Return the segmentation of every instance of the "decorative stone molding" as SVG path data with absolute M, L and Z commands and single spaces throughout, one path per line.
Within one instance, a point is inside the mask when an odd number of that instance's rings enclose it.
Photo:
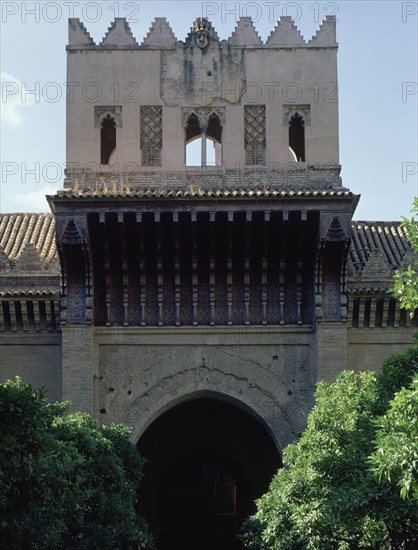
M 182 108 L 182 124 L 185 129 L 188 123 L 189 118 L 193 113 L 198 118 L 200 127 L 206 129 L 208 125 L 211 115 L 216 115 L 219 119 L 221 125 L 224 125 L 225 115 L 225 108 L 221 107 L 204 107 L 200 108 Z
M 104 118 L 108 116 L 112 117 L 115 121 L 116 127 L 122 127 L 122 106 L 95 106 L 94 123 L 95 127 L 100 127 Z
M 289 125 L 290 120 L 295 114 L 299 114 L 303 119 L 306 126 L 310 126 L 311 122 L 310 115 L 310 105 L 304 104 L 297 105 L 283 105 L 282 118 L 282 124 L 285 126 Z
M 140 145 L 143 157 L 142 162 L 143 166 L 160 166 L 161 162 L 162 136 L 162 106 L 140 106 L 140 125 L 141 130 Z
M 249 106 L 244 106 L 244 143 L 246 154 L 246 164 L 250 165 L 255 164 L 264 164 L 265 160 L 266 131 L 265 116 L 265 105 L 251 105 Z
M 186 42 L 190 45 L 195 45 L 203 51 L 209 46 L 211 42 L 217 42 L 218 38 L 217 34 L 210 21 L 206 18 L 198 17 L 193 23 L 191 30 L 187 37 Z
M 193 30 L 195 42 L 199 48 L 203 50 L 207 47 L 209 43 L 211 26 L 210 22 L 205 18 L 197 18 L 193 24 Z
M 320 218 L 320 238 L 330 242 L 339 242 L 347 240 L 351 233 L 351 218 L 349 213 L 322 212 Z

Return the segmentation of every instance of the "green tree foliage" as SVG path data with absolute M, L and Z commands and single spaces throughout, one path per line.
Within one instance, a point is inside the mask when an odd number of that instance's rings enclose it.
M 387 413 L 376 421 L 377 430 L 376 445 L 377 449 L 370 459 L 371 469 L 380 479 L 384 477 L 397 485 L 400 491 L 400 496 L 404 499 L 410 499 L 418 502 L 418 376 L 417 374 L 409 388 L 402 388 L 395 396 Z
M 394 355 L 385 362 L 382 374 L 343 372 L 332 385 L 321 381 L 317 386 L 315 406 L 308 418 L 308 424 L 298 443 L 287 447 L 283 457 L 286 468 L 279 470 L 273 479 L 269 490 L 257 503 L 258 512 L 244 523 L 242 538 L 245 546 L 253 550 L 325 550 L 411 548 L 418 542 L 417 443 L 412 444 L 410 438 L 417 435 L 416 385 L 407 391 L 400 388 L 409 384 L 418 371 L 418 345 L 414 345 L 407 353 Z M 382 455 L 381 448 L 386 446 L 388 439 L 398 444 Z M 394 401 L 390 401 L 400 389 Z M 400 489 L 407 487 L 401 494 Z
M 398 299 L 402 308 L 408 310 L 412 318 L 418 309 L 418 273 L 414 267 L 409 266 L 406 271 L 396 271 L 394 277 L 394 287 L 392 293 L 394 297 Z M 413 206 L 411 213 L 414 215 L 410 218 L 402 217 L 403 221 L 402 226 L 406 228 L 408 235 L 408 239 L 414 252 L 418 253 L 418 221 L 416 217 L 418 214 L 418 197 L 414 197 Z
M 136 492 L 142 473 L 143 460 L 129 440 L 129 429 L 121 425 L 100 428 L 91 417 L 83 413 L 66 414 L 67 404 L 48 404 L 43 389 L 35 389 L 17 377 L 16 381 L 8 381 L 0 386 L 0 547 L 10 549 L 66 549 L 85 550 L 93 548 L 108 549 L 152 548 L 152 538 L 144 521 L 135 515 Z

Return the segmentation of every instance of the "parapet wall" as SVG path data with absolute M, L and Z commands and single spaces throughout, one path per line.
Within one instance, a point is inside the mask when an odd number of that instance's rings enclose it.
M 83 23 L 77 18 L 69 19 L 68 49 L 108 48 L 115 49 L 121 48 L 126 49 L 138 48 L 147 49 L 167 49 L 181 44 L 188 45 L 192 42 L 194 27 L 183 42 L 179 41 L 165 18 L 157 17 L 152 23 L 148 33 L 140 44 L 134 36 L 126 18 L 115 18 L 99 45 L 95 43 Z M 234 31 L 223 43 L 228 43 L 236 47 L 251 47 L 284 48 L 307 47 L 311 48 L 324 47 L 336 47 L 336 16 L 328 16 L 323 20 L 316 33 L 310 40 L 305 41 L 290 16 L 281 16 L 265 44 L 259 36 L 250 17 L 241 17 L 238 22 Z M 210 26 L 212 39 L 219 41 L 216 31 Z

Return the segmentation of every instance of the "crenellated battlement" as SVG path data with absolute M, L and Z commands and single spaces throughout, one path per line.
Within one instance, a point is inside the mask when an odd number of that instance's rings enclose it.
M 105 36 L 99 46 L 114 47 L 122 46 L 125 47 L 136 47 L 139 45 L 133 35 L 129 25 L 125 18 L 116 18 L 109 28 Z
M 226 40 L 221 40 L 218 36 L 215 29 L 209 20 L 203 18 L 207 29 L 202 29 L 203 33 L 210 32 L 210 42 L 222 45 L 228 45 L 238 48 L 333 48 L 337 47 L 336 36 L 336 16 L 328 16 L 323 20 L 316 33 L 309 41 L 305 40 L 290 16 L 282 16 L 277 22 L 265 44 L 258 34 L 251 17 L 241 17 L 238 22 L 236 28 Z M 79 18 L 71 18 L 69 24 L 68 49 L 161 49 L 173 48 L 182 45 L 186 46 L 197 45 L 194 40 L 196 32 L 195 22 L 184 41 L 178 40 L 166 19 L 157 17 L 152 23 L 149 31 L 140 43 L 134 36 L 126 18 L 116 18 L 111 24 L 101 42 L 96 44 Z
M 318 171 L 311 172 L 310 166 L 338 166 L 338 102 L 336 20 L 332 15 L 326 18 L 311 41 L 305 40 L 291 17 L 282 16 L 263 43 L 251 17 L 241 17 L 228 39 L 222 39 L 209 19 L 197 16 L 183 40 L 179 40 L 164 17 L 155 18 L 143 40 L 137 40 L 125 18 L 115 18 L 101 40 L 95 43 L 80 19 L 70 19 L 67 70 L 69 93 L 67 100 L 67 164 L 76 167 L 97 166 L 108 178 L 114 165 L 134 176 L 134 184 L 144 179 L 137 174 L 151 172 L 183 174 L 197 167 L 212 167 L 225 173 L 246 172 L 246 166 L 263 168 L 263 173 L 270 173 L 268 167 L 295 164 L 296 168 L 286 180 L 298 173 L 297 181 L 312 187 L 341 186 L 340 176 L 318 180 Z M 77 176 L 80 183 L 85 179 Z

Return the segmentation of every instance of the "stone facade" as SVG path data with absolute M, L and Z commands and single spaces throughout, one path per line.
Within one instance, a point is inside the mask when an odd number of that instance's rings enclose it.
M 143 488 L 143 514 L 150 520 L 160 550 L 174 547 L 177 536 L 182 548 L 195 548 L 202 535 L 190 535 L 192 523 L 214 537 L 212 547 L 237 548 L 235 534 L 240 522 L 253 511 L 253 501 L 263 493 L 278 466 L 283 448 L 300 437 L 313 402 L 315 383 L 322 378 L 331 382 L 342 369 L 377 370 L 391 352 L 404 350 L 412 341 L 411 320 L 388 293 L 394 271 L 416 263 L 403 228 L 396 222 L 352 222 L 352 217 L 359 198 L 341 184 L 338 146 L 337 49 L 334 17 L 327 17 L 312 40 L 306 43 L 289 17 L 282 17 L 264 45 L 249 18 L 243 17 L 228 40 L 220 40 L 209 20 L 197 18 L 184 42 L 177 40 L 165 19 L 156 19 L 142 43 L 137 42 L 125 20 L 116 19 L 98 46 L 78 19 L 69 20 L 67 128 L 67 172 L 62 189 L 48 199 L 53 214 L 7 214 L 0 216 L 0 380 L 20 375 L 29 383 L 46 386 L 50 400 L 70 400 L 75 410 L 84 410 L 103 423 L 122 422 L 132 427 L 132 439 L 150 460 Z M 197 511 L 196 520 L 190 521 L 190 499 L 198 502 L 208 489 L 223 498 Z M 201 155 L 190 164 L 187 154 L 189 144 L 199 139 Z M 196 493 L 189 476 L 200 478 L 203 493 Z M 184 508 L 178 507 L 178 490 L 183 491 Z M 159 501 L 177 503 L 170 509 L 161 508 Z
M 165 19 L 156 19 L 144 41 L 139 45 L 125 20 L 117 18 L 100 44 L 96 45 L 79 19 L 69 20 L 68 82 L 73 82 L 67 105 L 67 175 L 62 189 L 48 199 L 53 214 L 3 214 L 0 227 L 1 296 L 1 380 L 20 373 L 27 381 L 47 386 L 50 399 L 68 399 L 103 422 L 120 421 L 131 425 L 135 442 L 166 410 L 200 395 L 235 401 L 257 418 L 269 432 L 279 452 L 303 431 L 317 379 L 332 380 L 342 368 L 378 369 L 386 355 L 405 348 L 413 338 L 409 319 L 388 294 L 393 271 L 415 261 L 399 223 L 351 222 L 358 198 L 341 184 L 338 145 L 337 56 L 334 17 L 327 17 L 313 39 L 306 43 L 289 17 L 282 17 L 264 45 L 249 18 L 242 18 L 229 40 L 221 40 L 208 20 L 197 19 L 185 41 L 177 40 Z M 186 166 L 186 144 L 196 139 L 203 143 L 198 166 Z M 289 128 L 296 116 L 300 122 L 296 141 L 289 143 Z M 215 145 L 215 166 L 206 163 L 206 147 Z

